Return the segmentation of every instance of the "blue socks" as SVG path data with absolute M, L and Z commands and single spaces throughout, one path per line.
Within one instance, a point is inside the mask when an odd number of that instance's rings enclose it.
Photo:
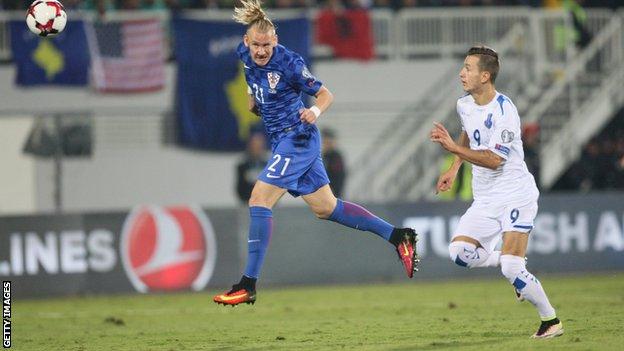
M 252 206 L 254 207 L 250 207 L 250 216 L 251 220 L 249 229 L 248 244 L 248 253 L 247 264 L 244 273 L 246 277 L 257 279 L 259 275 L 269 243 L 272 231 L 273 224 L 272 219 L 272 210 L 264 207 Z
M 336 207 L 328 220 L 359 230 L 372 232 L 389 241 L 394 228 L 394 227 L 385 221 L 369 212 L 369 211 L 359 205 L 338 199 Z

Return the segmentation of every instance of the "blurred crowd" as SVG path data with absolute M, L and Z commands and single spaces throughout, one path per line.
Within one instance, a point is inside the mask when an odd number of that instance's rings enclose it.
M 568 170 L 555 185 L 554 190 L 579 190 L 583 191 L 598 190 L 624 189 L 624 110 L 622 110 L 601 132 L 583 147 L 582 155 Z
M 408 7 L 471 6 L 515 6 L 520 5 L 533 6 L 559 7 L 566 1 L 574 1 L 585 7 L 604 7 L 615 8 L 619 6 L 624 6 L 624 1 L 618 0 L 264 0 L 265 6 L 269 8 L 302 8 L 313 7 L 320 8 L 324 7 L 337 8 L 387 8 L 398 9 Z M 231 8 L 238 4 L 240 0 L 61 0 L 65 7 L 71 9 L 98 10 L 102 12 L 109 10 L 153 10 L 176 9 L 225 8 Z M 0 9 L 15 10 L 25 9 L 33 0 L 0 0 Z

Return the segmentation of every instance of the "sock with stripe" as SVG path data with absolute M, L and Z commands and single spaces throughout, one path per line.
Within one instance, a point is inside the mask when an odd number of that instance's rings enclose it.
M 389 241 L 394 228 L 393 226 L 382 219 L 378 217 L 359 205 L 338 199 L 336 207 L 328 220 L 359 230 L 372 232 Z
M 556 312 L 550 303 L 542 286 L 538 279 L 526 270 L 526 265 L 524 257 L 509 255 L 501 255 L 500 260 L 502 273 L 509 281 L 522 295 L 525 299 L 533 304 L 537 309 L 540 316 L 543 321 L 551 320 L 556 317 Z

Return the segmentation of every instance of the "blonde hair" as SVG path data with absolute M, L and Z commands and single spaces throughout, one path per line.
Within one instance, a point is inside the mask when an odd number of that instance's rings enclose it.
M 275 26 L 261 7 L 261 0 L 241 0 L 242 8 L 235 7 L 233 18 L 236 22 L 246 25 L 250 28 L 255 26 L 257 30 L 263 33 L 267 32 L 270 30 L 275 30 Z

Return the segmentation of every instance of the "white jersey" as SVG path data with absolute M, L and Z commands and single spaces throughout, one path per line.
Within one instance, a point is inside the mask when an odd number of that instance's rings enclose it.
M 466 132 L 470 141 L 470 148 L 474 150 L 490 150 L 504 159 L 503 163 L 495 170 L 475 165 L 472 168 L 473 177 L 472 184 L 474 200 L 482 202 L 533 201 L 538 199 L 539 193 L 533 177 L 528 170 L 524 160 L 523 145 L 521 139 L 521 123 L 516 107 L 508 97 L 496 92 L 495 97 L 487 104 L 482 106 L 476 104 L 474 98 L 469 94 L 458 99 L 457 110 L 462 126 L 462 130 Z

